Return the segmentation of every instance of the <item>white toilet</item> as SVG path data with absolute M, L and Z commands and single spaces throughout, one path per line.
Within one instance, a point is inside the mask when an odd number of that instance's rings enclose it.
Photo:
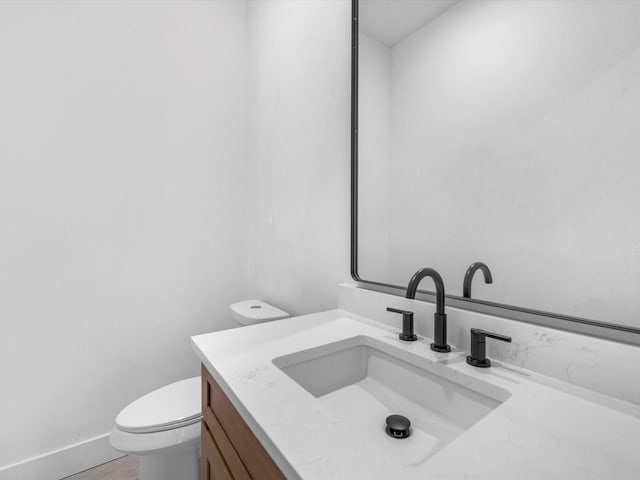
M 140 456 L 140 465 L 139 480 L 196 480 L 200 479 L 201 380 L 199 376 L 176 382 L 158 389 L 135 400 L 118 414 L 110 436 L 110 443 L 113 448 L 124 453 Z M 259 300 L 246 300 L 230 305 L 231 318 L 241 326 L 276 320 L 288 317 L 288 313 Z

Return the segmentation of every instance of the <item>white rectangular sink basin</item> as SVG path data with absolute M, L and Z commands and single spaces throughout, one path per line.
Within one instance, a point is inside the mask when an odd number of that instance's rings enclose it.
M 366 336 L 357 336 L 337 342 L 275 358 L 272 362 L 298 384 L 342 419 L 396 456 L 403 465 L 416 465 L 425 461 L 509 398 L 510 394 L 505 390 L 439 363 Z M 392 414 L 401 414 L 411 420 L 412 436 L 402 439 L 392 438 L 385 433 L 385 418 Z

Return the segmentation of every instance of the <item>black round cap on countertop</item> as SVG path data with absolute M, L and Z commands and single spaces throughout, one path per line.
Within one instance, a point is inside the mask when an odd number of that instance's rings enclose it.
M 388 435 L 394 438 L 400 439 L 409 437 L 411 435 L 410 420 L 402 415 L 395 414 L 387 417 L 386 420 L 386 431 Z

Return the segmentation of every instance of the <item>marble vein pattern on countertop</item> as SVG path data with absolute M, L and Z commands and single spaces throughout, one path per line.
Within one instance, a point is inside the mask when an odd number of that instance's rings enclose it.
M 497 362 L 489 370 L 473 368 L 464 362 L 465 352 L 458 350 L 450 354 L 437 354 L 429 349 L 430 340 L 424 338 L 410 344 L 397 339 L 397 330 L 383 324 L 341 311 L 331 311 L 251 327 L 193 337 L 192 342 L 201 360 L 228 393 L 251 427 L 260 432 L 270 445 L 267 449 L 278 453 L 293 473 L 306 480 L 331 478 L 406 479 L 418 478 L 451 479 L 475 478 L 480 479 L 513 478 L 524 480 L 581 478 L 586 479 L 610 478 L 636 480 L 640 477 L 640 457 L 635 453 L 640 442 L 640 420 L 636 406 L 565 384 L 557 389 L 541 375 Z M 485 384 L 508 391 L 512 396 L 426 461 L 401 465 L 381 444 L 362 434 L 339 412 L 326 407 L 272 363 L 275 358 L 359 336 L 372 338 L 399 356 L 417 355 L 440 375 L 453 381 Z

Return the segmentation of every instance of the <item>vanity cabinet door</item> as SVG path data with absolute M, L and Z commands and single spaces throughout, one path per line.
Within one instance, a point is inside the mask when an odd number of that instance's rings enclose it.
M 201 435 L 201 480 L 234 480 L 226 465 L 222 456 L 215 443 L 211 434 L 203 420 Z
M 224 461 L 226 467 L 234 480 L 251 480 L 252 478 L 247 471 L 236 450 L 229 439 L 215 416 L 211 411 L 205 411 L 204 416 L 203 423 L 206 427 L 215 444 L 219 453 Z
M 202 402 L 203 420 L 231 477 L 236 480 L 285 480 L 285 477 L 227 397 L 203 364 L 202 369 Z M 208 480 L 203 469 L 202 478 Z M 205 447 L 203 442 L 203 453 Z

